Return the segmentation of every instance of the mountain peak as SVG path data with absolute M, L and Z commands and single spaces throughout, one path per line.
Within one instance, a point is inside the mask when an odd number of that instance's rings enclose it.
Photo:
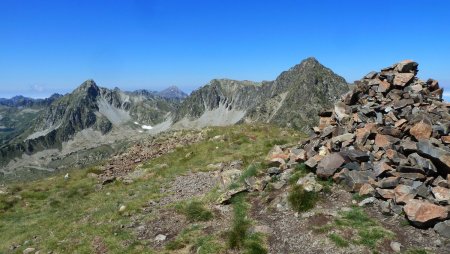
M 307 64 L 305 63 L 316 63 L 320 64 L 320 62 L 314 57 L 309 57 L 301 61 L 301 65 L 303 63 Z
M 187 94 L 185 93 L 175 85 L 173 85 L 157 93 L 158 96 L 169 99 L 183 99 L 187 97 Z
M 74 92 L 76 93 L 83 92 L 94 97 L 96 97 L 99 93 L 99 88 L 93 79 L 89 79 L 82 83 Z

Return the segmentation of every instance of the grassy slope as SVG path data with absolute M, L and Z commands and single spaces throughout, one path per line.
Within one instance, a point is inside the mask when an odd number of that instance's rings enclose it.
M 19 185 L 8 186 L 9 195 L 0 195 L 0 253 L 8 250 L 11 245 L 18 244 L 23 246 L 15 250 L 19 253 L 27 247 L 35 247 L 43 252 L 52 251 L 56 253 L 93 253 L 92 242 L 95 236 L 100 236 L 108 247 L 110 253 L 142 253 L 145 243 L 138 241 L 131 230 L 120 226 L 130 224 L 132 215 L 140 215 L 142 207 L 150 201 L 161 197 L 159 190 L 160 186 L 166 184 L 177 175 L 192 171 L 207 171 L 207 164 L 242 159 L 245 167 L 254 162 L 262 161 L 269 150 L 276 144 L 299 141 L 301 134 L 288 130 L 283 130 L 270 126 L 237 125 L 239 126 L 211 128 L 208 132 L 208 137 L 213 137 L 217 135 L 224 135 L 225 142 L 206 140 L 190 146 L 178 149 L 174 152 L 145 163 L 141 169 L 145 173 L 144 177 L 128 185 L 118 182 L 106 186 L 101 190 L 95 190 L 96 180 L 87 177 L 87 173 L 93 169 L 86 169 L 72 172 L 69 180 L 65 182 L 62 175 Z M 126 205 L 128 216 L 119 213 L 118 209 L 122 204 Z M 165 163 L 169 167 L 158 167 Z M 186 158 L 187 153 L 192 154 Z M 28 245 L 24 245 L 27 240 Z

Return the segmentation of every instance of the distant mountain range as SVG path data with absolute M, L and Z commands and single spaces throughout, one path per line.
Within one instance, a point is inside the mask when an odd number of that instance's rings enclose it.
M 64 96 L 56 93 L 47 98 L 43 99 L 37 99 L 26 97 L 20 95 L 13 97 L 9 99 L 4 98 L 0 98 L 0 105 L 11 107 L 38 107 L 50 105 L 52 102 Z
M 91 149 L 101 146 L 108 146 L 120 140 L 139 138 L 140 135 L 153 134 L 170 129 L 197 128 L 214 125 L 219 126 L 248 122 L 265 122 L 300 129 L 307 131 L 318 121 L 318 113 L 324 108 L 331 107 L 340 96 L 348 91 L 349 87 L 346 81 L 313 58 L 308 58 L 290 69 L 282 73 L 273 81 L 258 82 L 223 79 L 215 79 L 188 95 L 177 88 L 173 86 L 159 92 L 140 90 L 132 92 L 123 92 L 119 88 L 109 89 L 100 87 L 92 80 L 86 81 L 72 92 L 63 96 L 55 95 L 47 99 L 32 99 L 20 96 L 9 99 L 0 99 L 0 158 L 3 166 L 0 170 L 8 174 L 24 167 L 45 168 L 52 170 L 61 166 L 54 162 L 62 158 L 58 154 L 72 154 L 83 149 Z M 23 162 L 19 159 L 22 154 L 33 157 L 33 167 Z M 49 157 L 44 151 L 56 151 L 60 150 Z

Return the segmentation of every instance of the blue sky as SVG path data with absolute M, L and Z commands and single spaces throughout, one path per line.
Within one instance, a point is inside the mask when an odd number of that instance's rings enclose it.
M 55 92 L 65 93 L 70 91 L 87 79 L 93 78 L 100 86 L 111 87 L 117 86 L 125 90 L 144 89 L 158 90 L 174 84 L 186 91 L 191 91 L 215 78 L 244 79 L 258 81 L 275 79 L 278 74 L 296 64 L 306 57 L 313 56 L 349 81 L 354 81 L 372 70 L 377 70 L 403 59 L 413 59 L 420 63 L 419 77 L 426 79 L 433 76 L 450 92 L 450 1 L 443 0 L 351 1 L 262 1 L 194 1 L 155 1 L 131 0 L 127 1 L 69 0 L 47 1 L 0 0 L 0 97 L 10 97 L 17 94 L 38 97 L 43 97 Z

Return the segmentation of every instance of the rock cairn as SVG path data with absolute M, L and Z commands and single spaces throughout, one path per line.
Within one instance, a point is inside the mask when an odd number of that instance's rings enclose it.
M 424 81 L 417 79 L 418 65 L 415 61 L 406 60 L 376 72 L 372 72 L 356 83 L 354 89 L 343 96 L 340 102 L 336 103 L 334 109 L 320 113 L 320 123 L 314 130 L 313 136 L 296 147 L 282 149 L 277 153 L 273 153 L 271 160 L 278 163 L 281 167 L 290 163 L 303 162 L 315 171 L 319 178 L 332 178 L 335 182 L 343 184 L 350 191 L 366 196 L 376 197 L 383 214 L 405 214 L 408 220 L 417 227 L 428 227 L 436 225 L 434 229 L 450 232 L 449 212 L 450 208 L 450 104 L 442 101 L 443 90 L 435 79 Z

